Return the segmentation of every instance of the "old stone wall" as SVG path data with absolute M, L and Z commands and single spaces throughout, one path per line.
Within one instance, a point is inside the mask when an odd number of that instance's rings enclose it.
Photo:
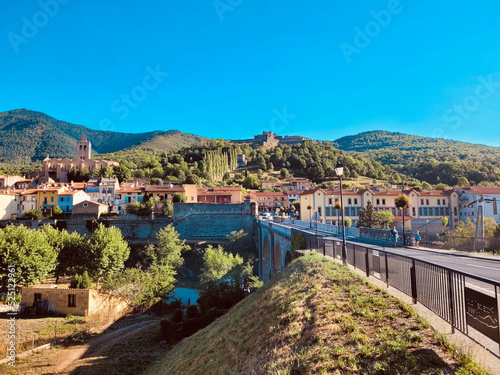
M 251 205 L 248 200 L 241 204 L 234 204 L 178 203 L 174 204 L 174 214 L 173 223 L 181 238 L 188 239 L 211 240 L 225 240 L 227 235 L 230 235 L 232 231 L 238 231 L 242 229 L 252 237 L 254 234 L 254 219 L 251 209 Z

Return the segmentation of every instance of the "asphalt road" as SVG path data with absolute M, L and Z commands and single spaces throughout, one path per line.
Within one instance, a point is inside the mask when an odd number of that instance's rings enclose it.
M 471 253 L 443 250 L 432 249 L 423 247 L 391 247 L 387 244 L 376 241 L 351 237 L 347 237 L 347 241 L 351 243 L 362 245 L 368 245 L 372 248 L 407 256 L 434 264 L 450 268 L 471 275 L 483 277 L 500 283 L 500 256 L 495 256 L 482 253 Z M 292 225 L 277 223 L 288 227 L 306 232 L 312 235 L 316 234 L 316 230 L 296 225 Z M 330 232 L 325 232 L 318 229 L 317 234 L 325 239 L 329 238 L 337 240 L 341 240 L 341 236 L 334 235 Z

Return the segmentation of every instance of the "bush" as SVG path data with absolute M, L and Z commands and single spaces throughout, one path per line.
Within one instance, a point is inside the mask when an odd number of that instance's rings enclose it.
M 197 305 L 189 305 L 186 311 L 186 315 L 188 319 L 191 319 L 200 317 L 200 313 Z
M 41 210 L 37 209 L 33 209 L 33 210 L 26 211 L 23 216 L 27 218 L 34 219 L 41 219 L 43 216 L 43 214 Z
M 227 310 L 246 297 L 242 286 L 232 282 L 226 281 L 212 281 L 207 284 L 204 290 L 200 292 L 200 296 L 198 299 L 198 303 L 202 312 L 208 312 L 210 309 L 215 308 L 222 310 Z
M 181 323 L 184 319 L 184 314 L 182 309 L 178 308 L 173 313 L 171 317 L 171 321 L 174 323 Z
M 70 282 L 70 288 L 83 289 L 87 289 L 91 288 L 92 284 L 92 280 L 89 276 L 87 271 L 83 271 L 85 272 L 81 275 L 75 274 L 72 278 Z

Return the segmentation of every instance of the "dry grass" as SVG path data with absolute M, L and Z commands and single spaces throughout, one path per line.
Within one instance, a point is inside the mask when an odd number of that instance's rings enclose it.
M 432 374 L 455 373 L 461 365 L 458 359 L 453 359 L 448 350 L 436 340 L 435 335 L 427 323 L 417 317 L 412 309 L 382 291 L 370 285 L 347 269 L 317 256 L 307 256 L 295 261 L 279 276 L 248 298 L 240 303 L 210 326 L 178 344 L 148 374 L 315 374 Z M 461 369 L 462 373 L 476 374 L 481 371 Z

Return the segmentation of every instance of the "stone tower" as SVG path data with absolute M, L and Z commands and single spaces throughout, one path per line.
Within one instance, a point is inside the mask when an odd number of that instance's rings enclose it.
M 80 140 L 77 144 L 77 159 L 82 160 L 90 160 L 91 158 L 91 142 L 87 140 L 86 136 L 83 135 Z

